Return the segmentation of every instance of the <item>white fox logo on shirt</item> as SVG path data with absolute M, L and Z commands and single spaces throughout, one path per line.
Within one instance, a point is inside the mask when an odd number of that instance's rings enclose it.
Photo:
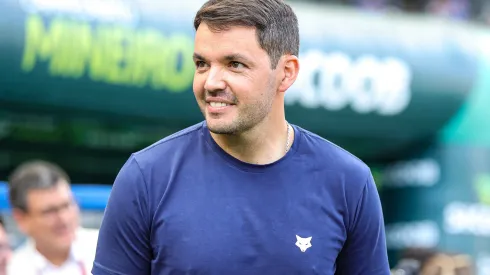
M 297 243 L 296 241 L 296 246 L 298 246 L 302 252 L 304 252 L 309 248 L 312 246 L 311 243 L 311 241 L 312 237 L 305 238 L 299 237 L 301 236 L 296 235 Z

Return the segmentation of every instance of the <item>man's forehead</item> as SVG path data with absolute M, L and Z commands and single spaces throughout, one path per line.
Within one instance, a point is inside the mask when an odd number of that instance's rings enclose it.
M 29 201 L 29 203 L 34 203 L 39 202 L 36 200 L 38 200 L 44 197 L 44 198 L 48 199 L 54 197 L 52 196 L 70 197 L 71 195 L 71 190 L 68 184 L 66 182 L 64 183 L 60 183 L 56 185 L 49 188 L 35 189 L 29 190 L 27 194 L 27 197 Z
M 261 49 L 254 50 L 250 50 L 237 47 L 234 49 L 226 49 L 220 48 L 216 49 L 210 48 L 204 48 L 196 47 L 194 53 L 194 60 L 201 60 L 209 62 L 224 62 L 235 61 L 239 62 L 250 63 L 247 65 L 252 65 L 258 63 L 267 62 L 268 56 L 266 52 Z
M 219 51 L 222 55 L 227 55 L 245 51 L 256 51 L 261 49 L 255 34 L 255 30 L 249 28 L 237 27 L 231 28 L 226 30 L 218 31 L 217 32 L 205 27 L 199 27 L 196 33 L 194 47 L 198 52 L 211 51 Z

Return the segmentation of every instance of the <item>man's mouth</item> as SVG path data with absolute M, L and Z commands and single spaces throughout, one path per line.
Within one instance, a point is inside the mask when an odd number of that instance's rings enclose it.
M 215 108 L 226 107 L 231 105 L 223 102 L 211 102 L 209 103 L 211 107 Z

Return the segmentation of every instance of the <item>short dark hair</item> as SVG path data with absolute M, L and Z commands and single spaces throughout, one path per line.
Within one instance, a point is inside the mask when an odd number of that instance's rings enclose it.
M 39 160 L 32 160 L 24 163 L 20 165 L 13 171 L 8 180 L 9 190 L 9 198 L 11 206 L 24 211 L 28 211 L 27 198 L 28 193 L 30 190 L 49 189 L 58 185 L 61 179 L 69 183 L 70 180 L 66 172 L 56 164 L 47 161 Z
M 289 54 L 299 56 L 299 29 L 297 17 L 291 7 L 281 0 L 210 0 L 203 5 L 196 14 L 194 21 L 194 26 L 196 31 L 202 22 L 206 23 L 212 30 L 217 31 L 225 30 L 231 27 L 236 26 L 254 27 L 256 29 L 258 42 L 262 49 L 266 51 L 270 58 L 272 69 L 276 68 L 278 62 L 282 55 Z

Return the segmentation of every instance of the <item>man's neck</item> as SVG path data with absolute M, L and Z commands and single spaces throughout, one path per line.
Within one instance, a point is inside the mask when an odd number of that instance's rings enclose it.
M 36 245 L 36 250 L 47 260 L 52 264 L 56 266 L 60 266 L 64 264 L 68 259 L 70 255 L 70 250 L 68 249 L 64 251 L 56 251 L 53 249 L 47 249 Z
M 287 135 L 289 125 L 287 123 L 284 119 L 278 123 L 263 123 L 246 132 L 235 135 L 222 135 L 211 133 L 213 138 L 216 142 L 224 151 L 243 162 L 262 165 L 272 163 L 280 159 L 285 155 L 287 148 L 287 144 L 291 145 L 294 138 L 294 132 L 292 128 L 290 129 L 289 142 Z

